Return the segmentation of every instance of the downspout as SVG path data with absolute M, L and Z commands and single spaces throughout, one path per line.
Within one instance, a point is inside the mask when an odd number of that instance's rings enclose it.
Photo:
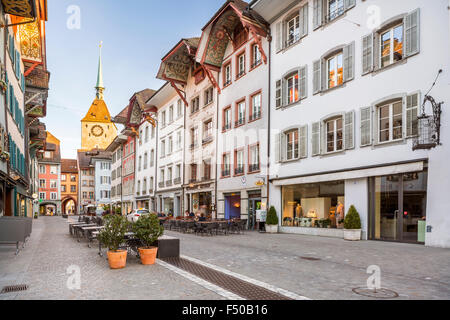
M 267 204 L 266 209 L 267 211 L 269 207 L 269 203 L 270 187 L 269 183 L 270 171 L 270 151 L 271 143 L 270 145 L 271 131 L 271 60 L 272 52 L 271 48 L 272 38 L 270 34 L 269 34 L 268 38 L 269 48 L 269 56 L 268 61 L 269 59 L 268 66 L 269 70 L 268 75 L 268 124 L 267 129 L 268 127 L 267 135 L 268 133 L 267 142 L 267 176 L 266 180 L 267 198 Z M 269 28 L 269 32 L 271 31 Z
M 185 196 L 186 194 L 185 189 L 183 186 L 185 182 L 186 162 L 185 154 L 186 152 L 186 144 L 185 146 L 186 138 L 186 110 L 187 106 L 185 104 L 183 109 L 182 107 L 183 113 L 183 152 L 182 171 L 183 169 L 182 176 L 182 182 L 181 186 L 182 190 L 182 200 L 181 198 L 182 203 L 180 203 L 180 207 L 182 210 L 182 216 L 184 216 L 184 212 L 188 209 L 190 213 L 190 208 L 185 209 Z M 187 97 L 186 94 L 186 87 L 184 91 L 185 101 Z
M 216 112 L 216 145 L 215 152 L 216 156 L 215 171 L 215 183 L 214 181 L 215 187 L 215 217 L 217 220 L 218 208 L 218 197 L 217 199 L 218 193 L 217 187 L 218 183 L 218 143 L 219 123 L 219 111 L 220 113 L 219 106 L 219 100 L 220 94 L 218 89 L 217 91 Z M 220 70 L 218 73 L 218 79 L 220 79 Z

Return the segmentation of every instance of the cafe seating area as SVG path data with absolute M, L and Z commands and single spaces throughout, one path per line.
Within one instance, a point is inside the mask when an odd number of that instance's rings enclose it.
M 247 220 L 235 219 L 225 220 L 227 219 L 213 219 L 205 221 L 196 221 L 193 219 L 162 219 L 161 222 L 166 230 L 175 231 L 185 233 L 190 233 L 201 236 L 227 235 L 232 234 L 241 234 L 246 230 L 247 226 Z

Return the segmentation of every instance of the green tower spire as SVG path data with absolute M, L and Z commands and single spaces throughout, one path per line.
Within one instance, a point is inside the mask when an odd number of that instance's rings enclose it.
M 105 89 L 103 83 L 102 61 L 101 51 L 103 42 L 101 41 L 99 46 L 100 52 L 99 57 L 98 72 L 96 88 L 97 93 L 96 94 L 97 99 L 102 100 L 104 99 L 103 93 Z

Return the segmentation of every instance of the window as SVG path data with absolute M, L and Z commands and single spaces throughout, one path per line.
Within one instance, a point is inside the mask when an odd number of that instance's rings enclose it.
M 111 177 L 107 176 L 101 176 L 100 179 L 100 183 L 103 184 L 111 184 Z
M 72 185 L 70 186 L 71 192 L 71 193 L 75 193 L 76 191 L 76 186 Z
M 340 53 L 332 57 L 327 60 L 327 88 L 330 89 L 343 84 L 343 59 L 342 61 L 343 56 L 342 53 Z
M 83 196 L 82 194 L 83 199 L 87 199 L 87 192 L 83 192 Z
M 92 187 L 96 186 L 95 185 L 95 181 L 94 180 L 90 180 L 89 182 L 89 186 Z
M 147 125 L 145 128 L 145 142 L 148 142 L 149 134 L 149 128 Z
M 142 160 L 142 156 L 139 156 L 138 169 L 138 171 L 141 171 Z
M 235 127 L 237 127 L 244 124 L 245 122 L 245 114 L 246 104 L 245 100 L 242 101 L 237 103 L 236 108 L 236 118 Z
M 82 186 L 87 186 L 88 184 L 87 180 L 83 180 L 82 182 Z
M 189 147 L 193 148 L 197 146 L 198 144 L 198 128 L 196 127 L 191 129 L 191 146 Z
M 161 154 L 161 158 L 164 158 L 165 157 L 165 153 L 166 145 L 164 140 L 162 141 L 161 142 L 161 148 L 160 152 Z
M 100 166 L 101 168 L 101 170 L 110 170 L 111 168 L 111 163 L 107 162 L 101 162 Z
M 147 179 L 145 178 L 143 179 L 142 194 L 146 194 L 147 192 Z
M 181 177 L 181 165 L 179 164 L 177 165 L 176 166 L 175 177 L 176 179 L 180 179 Z
M 224 81 L 223 79 L 224 84 L 223 86 L 225 87 L 231 84 L 231 62 L 228 63 L 228 64 L 224 66 Z
M 276 83 L 276 92 L 275 96 L 276 102 L 276 108 L 280 108 L 282 105 L 282 82 L 281 80 L 277 80 Z
M 141 186 L 141 182 L 139 179 L 137 182 L 137 188 L 136 193 L 139 194 L 140 194 Z
M 177 102 L 177 118 L 181 117 L 183 113 L 182 112 L 182 108 L 183 108 L 182 104 L 182 100 L 180 98 Z
M 173 122 L 174 118 L 174 108 L 172 104 L 169 108 L 169 123 Z
M 222 172 L 222 177 L 229 177 L 230 175 L 230 155 L 229 153 L 225 153 L 224 155 L 223 153 Z
M 39 199 L 42 200 L 46 200 L 46 193 L 42 192 L 40 192 L 39 195 Z
M 244 174 L 244 150 L 242 149 L 238 150 L 235 150 L 235 170 L 234 175 L 240 175 Z
M 155 128 L 156 127 L 152 126 L 151 131 L 151 138 L 153 139 L 155 136 Z
M 254 94 L 256 95 L 251 96 L 251 100 L 250 117 L 250 121 L 252 121 L 261 118 L 261 101 L 262 97 L 261 93 Z
M 249 146 L 249 171 L 250 173 L 259 171 L 260 169 L 260 163 L 259 148 L 259 144 L 255 144 L 257 145 Z
M 378 140 L 380 143 L 402 139 L 403 137 L 402 129 L 403 125 L 402 104 L 402 100 L 394 103 L 383 105 L 378 108 L 379 130 L 379 138 Z
M 50 166 L 50 174 L 58 174 L 58 170 L 57 166 Z
M 53 152 L 49 151 L 45 151 L 44 154 L 44 158 L 47 159 L 51 159 L 53 155 Z
M 173 139 L 174 138 L 170 137 L 168 139 L 168 154 L 171 154 L 173 151 Z
M 203 161 L 203 180 L 206 181 L 211 179 L 211 161 L 208 159 Z
M 160 182 L 163 183 L 164 183 L 165 175 L 165 171 L 166 170 L 162 169 L 160 171 Z
M 63 174 L 61 176 L 61 181 L 66 181 L 66 176 L 67 175 Z
M 166 126 L 166 111 L 163 111 L 161 114 L 161 126 L 164 127 Z
M 286 160 L 290 160 L 297 159 L 299 156 L 299 141 L 298 130 L 293 130 L 286 133 Z
M 326 121 L 325 127 L 326 125 L 326 152 L 333 152 L 343 150 L 343 122 L 342 117 L 334 119 Z
M 312 6 L 313 10 L 313 28 L 314 30 L 332 21 L 341 16 L 348 10 L 354 7 L 356 3 L 356 0 L 313 0 Z
M 172 181 L 172 167 L 169 167 L 168 170 L 168 174 L 167 181 L 170 182 Z
M 213 123 L 211 119 L 204 123 L 203 134 L 203 143 L 206 143 L 211 141 L 213 136 Z
M 51 192 L 50 195 L 50 199 L 53 200 L 57 200 L 57 193 L 53 192 Z
M 57 181 L 55 180 L 50 180 L 50 188 L 57 188 Z
M 154 189 L 154 178 L 152 177 L 150 177 L 150 182 L 149 189 L 152 190 Z
M 46 188 L 46 180 L 44 179 L 40 179 L 39 182 L 39 187 L 42 188 Z
M 150 155 L 150 167 L 153 167 L 154 165 L 154 149 L 152 149 Z
M 287 78 L 287 100 L 288 104 L 290 104 L 298 101 L 299 99 L 299 88 L 298 83 L 299 85 L 299 79 L 297 71 L 296 73 L 291 76 Z
M 72 182 L 76 182 L 76 176 L 75 175 L 71 175 L 70 181 Z
M 287 31 L 286 47 L 287 46 L 289 46 L 297 42 L 300 38 L 300 20 L 299 15 L 296 15 L 296 16 L 289 20 L 286 25 Z
M 62 185 L 61 188 L 61 192 L 66 192 L 66 185 Z
M 139 145 L 142 145 L 143 133 L 142 128 L 139 132 Z
M 252 47 L 252 62 L 251 67 L 252 69 L 261 64 L 261 52 L 258 44 L 254 44 Z
M 45 165 L 39 165 L 39 172 L 40 174 L 44 174 L 46 173 L 46 169 Z
M 328 5 L 328 21 L 331 21 L 343 14 L 345 10 L 344 7 L 344 0 L 329 0 Z
M 144 155 L 144 169 L 147 169 L 148 163 L 148 156 L 147 151 Z
M 403 59 L 403 25 L 399 25 L 390 29 L 381 34 L 380 53 L 380 66 L 383 67 L 387 66 Z
M 177 141 L 176 148 L 177 150 L 181 150 L 182 148 L 182 133 L 183 132 L 179 131 L 177 133 Z
M 232 125 L 232 118 L 231 120 L 232 114 L 231 107 L 228 107 L 223 110 L 223 131 L 226 131 L 231 129 Z
M 89 199 L 94 199 L 94 192 L 89 192 Z
M 193 114 L 197 112 L 198 110 L 199 112 L 200 98 L 198 97 L 194 97 L 196 98 L 192 99 L 191 104 L 191 114 Z
M 241 77 L 245 74 L 245 53 L 243 53 L 239 55 L 237 59 L 237 72 L 236 79 L 240 78 Z
M 205 91 L 205 97 L 204 102 L 205 106 L 208 105 L 213 102 L 213 91 L 214 93 L 213 87 L 211 87 Z
M 197 179 L 197 164 L 191 164 L 190 169 L 190 182 L 195 182 Z

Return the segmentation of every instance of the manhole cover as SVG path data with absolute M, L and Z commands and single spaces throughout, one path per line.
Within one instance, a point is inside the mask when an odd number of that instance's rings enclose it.
M 312 261 L 316 261 L 321 260 L 320 258 L 308 257 L 302 257 L 300 258 L 305 260 Z
M 382 288 L 376 290 L 367 288 L 361 288 L 356 288 L 352 289 L 353 292 L 357 294 L 361 295 L 378 299 L 391 299 L 396 298 L 400 295 L 394 291 L 388 289 Z
M 1 294 L 9 293 L 14 292 L 20 291 L 24 291 L 28 289 L 28 285 L 22 284 L 18 285 L 6 286 L 2 288 Z

